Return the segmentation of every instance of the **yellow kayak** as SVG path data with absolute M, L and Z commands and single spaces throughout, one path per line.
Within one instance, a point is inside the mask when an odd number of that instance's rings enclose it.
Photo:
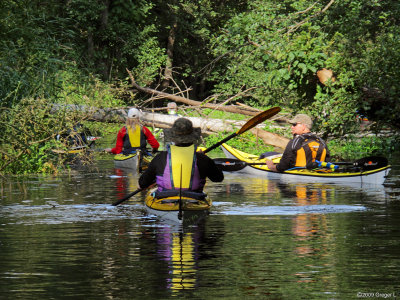
M 335 183 L 350 183 L 373 184 L 379 185 L 383 184 L 390 170 L 391 166 L 387 163 L 387 159 L 380 157 L 370 157 L 361 159 L 355 162 L 348 162 L 337 163 L 338 168 L 317 168 L 313 169 L 299 168 L 290 169 L 283 172 L 276 172 L 269 170 L 265 163 L 267 160 L 271 160 L 275 163 L 279 163 L 280 155 L 273 155 L 260 159 L 258 155 L 249 154 L 234 148 L 226 144 L 222 144 L 221 147 L 227 159 L 213 159 L 223 171 L 236 171 L 250 175 L 274 179 L 280 179 L 287 182 L 302 182 L 307 181 L 312 182 Z
M 138 170 L 140 172 L 144 171 L 152 160 L 153 156 L 149 155 L 143 155 L 142 160 L 139 167 L 140 156 L 140 152 L 135 152 L 137 153 L 130 154 L 124 155 L 126 154 L 116 154 L 114 157 L 114 166 L 117 168 L 126 168 L 132 170 L 130 171 L 134 171 Z
M 179 190 L 162 192 L 158 192 L 154 189 L 148 192 L 145 199 L 145 204 L 147 209 L 150 213 L 154 214 L 163 219 L 171 220 L 179 223 L 186 219 L 196 219 L 207 214 L 211 208 L 212 202 L 206 194 L 202 193 L 197 193 L 182 191 L 182 195 L 179 195 Z

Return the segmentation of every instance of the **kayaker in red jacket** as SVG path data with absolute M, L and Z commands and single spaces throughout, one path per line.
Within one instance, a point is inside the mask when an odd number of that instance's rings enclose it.
M 159 143 L 151 132 L 147 127 L 140 125 L 139 116 L 140 113 L 138 109 L 132 107 L 128 112 L 128 116 L 126 121 L 126 125 L 120 129 L 117 136 L 116 145 L 114 148 L 106 148 L 105 151 L 110 153 L 117 154 L 121 153 L 126 154 L 135 153 L 137 149 L 140 149 L 145 152 L 147 143 L 149 143 L 152 148 L 152 152 L 157 152 L 159 147 Z

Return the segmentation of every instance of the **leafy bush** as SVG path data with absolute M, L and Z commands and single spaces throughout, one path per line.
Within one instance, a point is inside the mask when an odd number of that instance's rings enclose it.
M 380 156 L 384 156 L 390 158 L 394 151 L 399 148 L 400 144 L 400 140 L 395 137 L 389 137 L 369 136 L 361 138 L 351 135 L 345 138 L 330 140 L 328 144 L 333 159 L 338 160 L 353 160 L 358 159 L 362 157 L 375 155 Z

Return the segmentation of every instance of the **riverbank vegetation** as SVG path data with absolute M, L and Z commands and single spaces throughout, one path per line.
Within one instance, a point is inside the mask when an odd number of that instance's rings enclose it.
M 394 0 L 346 0 L 342 1 L 280 0 L 215 1 L 205 0 L 130 1 L 102 0 L 38 1 L 12 0 L 0 2 L 0 173 L 56 172 L 65 168 L 67 157 L 52 151 L 66 146 L 56 136 L 68 132 L 78 123 L 86 124 L 94 135 L 105 136 L 113 133 L 120 125 L 106 125 L 88 121 L 89 117 L 84 111 L 52 110 L 52 104 L 76 104 L 97 107 L 116 107 L 139 106 L 146 109 L 166 106 L 167 99 L 148 100 L 150 96 L 139 92 L 131 87 L 127 71 L 131 72 L 138 84 L 172 94 L 179 94 L 198 101 L 220 104 L 241 103 L 261 109 L 279 105 L 287 115 L 302 112 L 310 113 L 316 121 L 315 129 L 328 139 L 334 156 L 343 159 L 354 159 L 361 155 L 376 154 L 390 155 L 398 144 L 400 105 L 400 59 L 399 22 L 400 4 Z M 267 149 L 255 136 L 247 133 L 231 143 L 254 149 L 254 144 Z M 361 118 L 368 118 L 372 125 L 366 138 L 359 139 Z M 222 134 L 207 137 L 208 146 L 226 136 Z M 385 136 L 380 135 L 384 128 Z

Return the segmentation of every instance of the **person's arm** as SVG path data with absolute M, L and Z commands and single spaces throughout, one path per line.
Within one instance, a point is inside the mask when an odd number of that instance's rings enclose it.
M 146 139 L 152 148 L 152 149 L 156 151 L 159 147 L 160 146 L 159 143 L 151 132 L 147 127 L 143 126 L 143 131 L 146 137 Z
M 117 154 L 121 153 L 123 149 L 123 140 L 126 133 L 126 128 L 124 127 L 119 130 L 117 135 L 116 146 L 113 148 L 106 148 L 105 151 L 110 153 Z
M 219 169 L 212 159 L 210 158 L 206 155 L 202 153 L 197 152 L 196 155 L 197 155 L 199 171 L 200 172 L 200 176 L 204 178 L 207 177 L 212 181 L 215 182 L 221 182 L 224 180 L 224 176 L 223 172 Z
M 164 165 L 165 165 L 165 161 L 163 164 L 165 154 L 162 154 L 165 152 L 162 152 L 153 158 L 148 167 L 142 174 L 139 179 L 138 182 L 140 188 L 144 189 L 148 187 L 156 182 L 157 171 L 157 167 L 159 168 Z
M 293 167 L 294 165 L 295 160 L 293 152 L 292 147 L 293 140 L 291 140 L 287 145 L 278 164 L 275 164 L 271 161 L 266 161 L 266 164 L 270 170 L 278 172 L 282 172 Z

